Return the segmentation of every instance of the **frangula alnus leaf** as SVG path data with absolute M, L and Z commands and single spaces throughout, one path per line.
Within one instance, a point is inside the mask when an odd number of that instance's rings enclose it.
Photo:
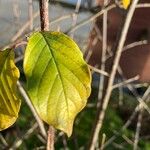
M 91 90 L 90 83 L 91 85 L 91 77 L 89 69 L 86 63 L 83 59 L 82 54 L 75 42 L 67 36 L 62 33 L 56 32 L 48 32 L 37 32 L 33 34 L 30 38 L 25 52 L 24 65 L 24 70 L 27 80 L 27 90 L 33 104 L 37 111 L 39 115 L 44 121 L 58 129 L 63 130 L 69 137 L 72 132 L 73 123 L 76 116 L 85 106 L 87 102 L 87 98 L 89 97 Z
M 17 81 L 19 77 L 20 74 L 18 68 L 15 66 L 14 61 L 14 54 L 13 50 L 9 49 L 7 49 L 3 51 L 0 51 L 0 131 L 5 129 L 12 125 L 16 120 L 18 116 L 18 113 L 20 109 L 20 106 L 21 102 L 17 94 Z

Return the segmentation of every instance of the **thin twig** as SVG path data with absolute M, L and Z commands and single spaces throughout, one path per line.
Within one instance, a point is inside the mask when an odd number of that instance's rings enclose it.
M 30 31 L 34 30 L 33 29 L 33 0 L 28 0 L 28 6 L 29 4 L 28 12 L 30 25 Z
M 136 108 L 134 111 L 126 122 L 123 126 L 118 132 L 120 133 L 124 131 L 131 123 L 132 121 L 135 117 L 137 113 L 137 112 Z M 113 142 L 119 135 L 114 135 L 104 144 L 104 148 L 105 148 Z
M 124 150 L 124 147 L 122 145 L 124 144 L 119 144 L 115 142 L 113 143 L 112 144 L 116 150 Z
M 109 77 L 109 74 L 105 71 L 99 69 L 90 65 L 88 65 L 90 69 L 97 73 L 101 74 L 105 76 Z
M 24 56 L 22 54 L 20 57 L 19 55 L 16 59 L 15 57 L 15 63 L 19 63 L 18 62 L 23 60 Z
M 129 79 L 117 84 L 113 85 L 112 89 L 113 87 L 113 89 L 121 87 L 131 83 L 138 80 L 139 79 L 139 75 L 138 75 L 134 77 Z
M 143 100 L 139 95 L 136 90 L 135 90 L 133 85 L 131 84 L 127 84 L 127 87 L 132 93 L 136 98 L 140 105 L 141 104 L 143 108 L 144 106 L 145 111 L 146 109 L 147 111 L 150 115 L 150 108 L 149 107 Z M 126 80 L 123 75 L 122 69 L 121 68 L 119 64 L 118 67 L 119 68 L 117 68 L 120 75 L 122 75 L 123 79 Z
M 139 103 L 138 106 L 137 105 L 135 109 L 129 118 L 123 126 L 118 132 L 123 132 L 127 127 L 128 129 L 128 127 L 131 123 L 132 121 L 135 117 L 137 113 L 140 109 L 142 105 L 143 104 Z M 147 96 L 148 97 L 150 93 L 150 85 L 147 90 L 145 92 L 142 98 L 143 101 L 148 102 Z M 113 136 L 106 142 L 104 146 L 105 148 L 117 138 L 117 136 L 113 135 L 115 136 Z
M 102 126 L 105 114 L 108 104 L 111 95 L 112 89 L 112 87 L 114 80 L 117 69 L 121 55 L 122 50 L 126 39 L 127 34 L 131 20 L 137 4 L 138 2 L 138 0 L 136 0 L 132 1 L 132 2 L 128 12 L 125 20 L 124 23 L 121 33 L 120 33 L 118 42 L 116 47 L 116 51 L 115 55 L 111 72 L 108 81 L 106 89 L 106 93 L 105 93 L 103 101 L 102 106 L 101 108 L 98 108 L 97 117 L 96 123 L 94 128 L 93 129 L 92 134 L 89 145 L 89 150 L 94 150 L 99 134 L 100 131 Z
M 36 135 L 40 141 L 44 144 L 48 143 L 47 142 L 47 140 L 43 138 L 40 134 L 36 134 Z
M 30 25 L 30 21 L 28 20 L 19 30 L 13 37 L 11 40 L 11 42 L 15 42 L 22 34 Z M 39 15 L 39 11 L 38 11 L 33 15 L 33 19 L 37 18 Z
M 105 63 L 106 59 L 107 43 L 107 27 L 108 17 L 108 13 L 106 10 L 103 14 L 103 27 L 102 42 L 102 50 L 101 61 L 100 65 L 101 63 L 101 70 L 105 71 Z M 104 90 L 103 91 L 104 86 L 104 82 L 105 76 L 101 75 L 100 76 L 99 87 L 98 98 L 97 107 L 99 106 L 101 101 Z M 104 3 L 104 7 L 108 5 L 108 0 L 105 0 Z
M 137 124 L 135 137 L 133 149 L 135 150 L 139 149 L 138 148 L 139 137 L 140 133 L 142 120 L 143 114 L 144 109 L 141 104 L 137 107 L 139 108 L 138 120 Z M 150 87 L 148 87 L 148 88 L 144 94 L 143 97 L 145 100 L 147 98 L 150 92 Z
M 138 83 L 133 85 L 135 89 L 144 87 L 148 87 L 149 85 L 149 83 Z
M 63 134 L 62 139 L 63 144 L 64 148 L 62 149 L 67 150 L 68 150 L 67 140 L 65 134 Z
M 19 0 L 13 0 L 13 9 L 14 19 L 14 23 L 15 27 L 17 25 L 19 25 L 19 19 L 20 15 L 19 10 Z
M 20 93 L 29 107 L 32 113 L 35 118 L 35 119 L 37 122 L 41 132 L 42 135 L 46 140 L 47 136 L 44 126 L 43 122 L 41 120 L 38 115 L 31 102 L 31 101 L 28 96 L 26 92 L 22 86 L 20 82 L 17 82 L 18 90 L 19 88 Z
M 54 144 L 55 132 L 54 128 L 51 126 L 49 126 L 48 134 L 47 145 L 47 150 L 54 150 Z
M 126 51 L 132 49 L 130 48 L 135 48 L 135 47 L 148 44 L 148 41 L 147 40 L 143 40 L 141 41 L 137 41 L 124 46 L 123 51 L 122 49 L 122 53 Z M 110 53 L 109 54 L 106 58 L 106 60 L 113 56 L 113 53 L 112 52 Z
M 127 85 L 128 88 L 136 98 L 139 103 L 141 106 L 142 107 L 150 114 L 150 109 L 148 105 L 147 105 L 145 101 L 143 101 L 143 100 L 137 93 L 134 89 L 134 87 L 130 84 Z
M 2 143 L 5 147 L 8 147 L 8 143 L 7 142 L 3 136 L 1 132 L 0 135 L 0 139 Z
M 9 148 L 9 150 L 13 150 L 19 148 L 21 144 L 22 144 L 24 140 L 28 138 L 34 131 L 38 126 L 38 125 L 36 122 L 24 135 L 23 137 L 18 140 L 16 140 L 11 148 Z
M 115 131 L 112 132 L 116 135 L 114 136 L 120 136 L 129 144 L 133 146 L 134 142 L 127 137 L 125 136 L 127 135 L 122 134 L 122 131 L 121 133 L 115 130 Z
M 132 140 L 129 139 L 126 135 L 122 135 L 122 137 L 128 144 L 133 145 L 134 144 Z
M 10 42 L 14 42 L 10 44 L 4 47 L 8 47 L 8 46 L 13 44 L 14 45 L 13 43 L 15 43 L 18 38 L 22 35 L 24 31 L 28 29 L 30 25 L 30 21 L 27 21 L 20 29 L 13 37 L 11 40 L 12 41 Z M 67 14 L 67 15 L 59 17 L 51 21 L 49 24 L 52 25 L 56 23 L 65 19 L 72 18 L 73 14 Z M 39 15 L 39 11 L 38 11 L 33 15 L 33 19 L 36 19 Z M 23 35 L 23 37 L 28 37 L 29 36 L 31 32 L 26 33 L 28 34 Z M 36 31 L 40 29 L 38 28 L 35 29 Z M 23 38 L 19 39 L 22 40 L 22 39 Z
M 77 0 L 75 11 L 73 15 L 72 28 L 74 28 L 75 27 L 77 23 L 78 15 L 81 3 L 81 0 Z M 72 32 L 70 36 L 73 38 L 74 36 L 74 32 Z
M 66 14 L 68 15 L 64 15 L 59 17 L 55 19 L 50 22 L 49 21 L 50 26 L 56 23 L 65 19 L 68 19 L 73 17 L 73 14 Z
M 134 42 L 125 46 L 124 45 L 123 52 L 129 49 L 134 48 L 134 47 L 143 45 L 148 44 L 148 41 L 146 40 L 144 40 L 140 41 Z
M 102 140 L 100 148 L 100 150 L 104 150 L 104 145 L 106 138 L 106 134 L 103 134 L 102 136 Z
M 49 21 L 48 8 L 48 4 L 49 6 L 48 1 L 50 0 L 39 0 L 40 14 L 41 29 L 43 31 L 48 31 L 49 29 Z
M 141 106 L 138 116 L 138 118 L 136 130 L 134 143 L 133 148 L 133 150 L 137 150 L 138 148 L 139 137 L 141 128 L 141 124 L 143 115 L 143 109 Z
M 12 49 L 13 47 L 14 49 L 20 46 L 27 45 L 27 42 L 26 41 L 22 41 L 20 42 L 19 42 L 14 45 L 12 45 Z
M 150 7 L 150 3 L 141 3 L 137 5 L 136 8 L 149 8 Z
M 12 45 L 16 45 L 14 44 L 16 43 L 18 38 L 22 35 L 25 30 L 29 28 L 30 24 L 30 23 L 29 19 L 20 29 L 13 37 L 11 40 L 11 42 L 14 42 L 12 43 L 7 45 L 1 48 L 1 49 L 5 49 L 5 47 L 8 47 Z M 59 17 L 55 19 L 48 23 L 51 25 L 55 24 L 56 23 L 65 19 L 72 18 L 73 16 L 73 14 L 67 14 L 67 15 Z M 39 15 L 39 11 L 38 11 L 33 15 L 33 19 L 37 18 Z M 23 35 L 23 37 L 28 37 L 29 36 L 31 32 L 26 33 L 28 34 Z M 23 39 L 21 38 L 17 41 L 21 41 Z M 36 28 L 35 31 L 39 30 L 39 28 Z
M 107 6 L 107 7 L 103 9 L 99 12 L 91 17 L 87 19 L 82 21 L 74 27 L 73 28 L 71 27 L 68 31 L 67 29 L 66 33 L 70 33 L 73 32 L 79 28 L 90 22 L 91 22 L 96 19 L 96 18 L 100 16 L 106 11 L 108 11 L 116 7 L 116 6 L 117 5 L 113 4 L 109 6 Z

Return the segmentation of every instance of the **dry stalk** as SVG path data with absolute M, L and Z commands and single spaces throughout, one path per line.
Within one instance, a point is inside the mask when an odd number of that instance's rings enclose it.
M 92 135 L 90 140 L 89 143 L 88 149 L 90 150 L 94 150 L 99 136 L 99 133 L 101 129 L 105 115 L 106 110 L 108 105 L 112 90 L 112 88 L 115 76 L 121 55 L 126 38 L 129 26 L 134 12 L 137 4 L 138 2 L 138 0 L 133 0 L 135 1 L 132 1 L 131 5 L 127 14 L 121 31 L 117 42 L 115 54 L 113 61 L 113 65 L 112 65 L 109 79 L 106 82 L 106 91 L 103 97 L 103 102 L 98 109 L 96 119 L 96 123 L 95 121 L 94 127 L 92 131 Z
M 101 70 L 105 71 L 105 63 L 106 59 L 107 45 L 107 27 L 108 17 L 108 13 L 106 10 L 103 15 L 103 28 L 102 43 L 102 50 L 101 65 Z M 103 87 L 104 83 L 105 76 L 101 75 L 100 76 L 99 86 L 98 99 L 97 106 L 101 105 L 100 104 L 101 98 L 102 100 L 103 93 L 104 89 L 103 91 L 104 85 Z M 104 7 L 108 5 L 108 0 L 105 0 L 104 3 Z
M 37 122 L 41 132 L 42 136 L 46 139 L 47 137 L 43 122 L 41 120 L 38 115 L 31 102 L 31 101 L 28 96 L 26 92 L 20 82 L 17 82 L 18 89 L 20 92 L 20 93 L 24 99 L 31 111 L 34 117 Z
M 28 0 L 29 9 L 28 10 L 29 19 L 30 25 L 30 31 L 34 30 L 33 29 L 33 0 Z

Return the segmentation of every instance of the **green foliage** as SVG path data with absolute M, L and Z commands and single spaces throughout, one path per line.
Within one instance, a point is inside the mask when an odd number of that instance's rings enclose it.
M 83 59 L 83 56 L 75 42 L 65 35 L 61 33 L 55 32 L 36 32 L 30 37 L 25 54 L 24 65 L 24 69 L 27 79 L 27 86 L 28 92 L 33 104 L 40 116 L 44 121 L 65 132 L 70 136 L 72 132 L 72 128 L 74 120 L 77 114 L 85 107 L 86 103 L 91 91 L 91 77 L 89 69 L 86 63 Z M 17 95 L 17 81 L 19 77 L 19 71 L 14 62 L 14 52 L 9 49 L 0 52 L 0 117 L 0 130 L 6 129 L 10 126 L 16 121 L 20 107 L 21 103 Z M 25 120 L 22 116 L 19 125 L 23 127 Z
M 82 54 L 78 47 L 73 40 L 72 40 L 67 36 L 61 33 L 57 32 L 35 32 L 30 38 L 25 52 L 24 65 L 24 70 L 27 80 L 27 89 L 32 102 L 37 111 L 39 115 L 44 121 L 58 129 L 62 130 L 67 133 L 68 136 L 70 136 L 72 132 L 72 128 L 74 120 L 76 116 L 85 106 L 91 90 L 90 83 L 91 85 L 91 78 L 89 69 L 86 63 L 83 59 Z
M 18 114 L 20 107 L 21 102 L 19 98 L 18 98 L 16 86 L 17 86 L 17 81 L 19 77 L 19 71 L 15 65 L 14 62 L 14 54 L 13 50 L 7 49 L 3 51 L 0 51 L 0 130 L 3 130 L 7 128 L 13 124 L 16 120 L 18 116 Z

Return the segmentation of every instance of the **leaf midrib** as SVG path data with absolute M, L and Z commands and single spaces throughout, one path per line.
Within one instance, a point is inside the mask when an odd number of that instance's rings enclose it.
M 3 66 L 0 70 L 0 76 L 3 71 L 4 66 L 7 60 L 8 55 L 9 57 L 9 51 L 5 57 L 7 59 L 4 59 L 4 63 L 3 61 L 2 65 Z M 7 51 L 7 50 L 6 49 L 6 51 Z
M 67 107 L 67 111 L 68 117 L 69 119 L 69 114 L 68 105 L 67 98 L 66 94 L 67 96 L 65 89 L 62 77 L 60 70 L 57 63 L 55 59 L 55 57 L 53 53 L 50 45 L 49 44 L 49 43 L 46 38 L 43 34 L 41 34 L 43 37 L 49 48 L 50 52 L 52 56 L 52 58 L 54 61 L 57 71 L 58 71 L 58 75 L 60 79 L 62 85 L 63 91 L 64 94 Z

